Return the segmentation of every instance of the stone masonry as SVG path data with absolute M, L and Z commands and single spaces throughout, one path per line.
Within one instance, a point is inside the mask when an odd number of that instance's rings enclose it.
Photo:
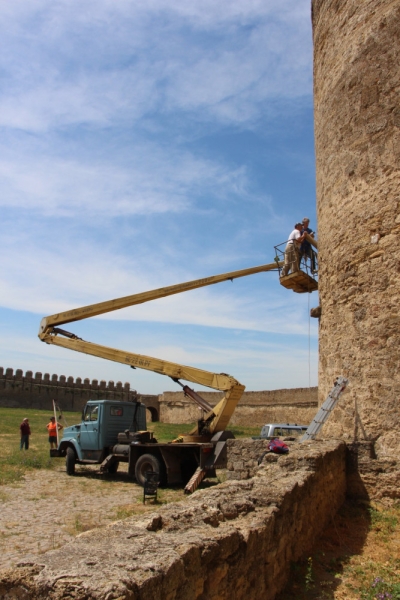
M 355 442 L 346 446 L 346 492 L 348 497 L 358 500 L 368 501 L 372 500 L 389 504 L 396 502 L 400 499 L 400 462 L 392 458 L 377 458 L 373 442 Z M 227 441 L 228 451 L 227 480 L 246 480 L 255 476 L 259 470 L 259 462 L 271 464 L 279 460 L 280 456 L 268 451 L 268 441 L 264 440 L 240 439 L 232 439 Z M 298 440 L 284 438 L 291 454 L 295 453 L 304 443 L 300 444 Z
M 308 424 L 316 414 L 318 403 L 318 387 L 298 388 L 267 391 L 245 391 L 230 421 L 234 425 L 253 426 L 268 423 L 289 423 Z M 165 392 L 159 396 L 160 410 L 160 421 L 168 423 L 191 423 L 199 419 L 201 414 L 196 404 L 190 399 L 184 396 L 183 392 Z M 200 395 L 213 406 L 223 397 L 224 393 L 200 391 Z
M 327 423 L 324 433 L 350 440 L 376 439 L 375 447 L 379 456 L 399 455 L 400 395 L 400 212 L 400 2 L 391 0 L 312 0 L 312 12 L 314 47 L 314 91 L 317 174 L 317 203 L 319 236 L 320 350 L 319 377 L 319 401 L 323 400 L 338 375 L 347 376 L 351 385 Z
M 23 370 L 0 367 L 0 406 L 7 407 L 35 408 L 51 410 L 53 398 L 63 410 L 80 411 L 89 399 L 109 399 L 131 401 L 137 399 L 145 404 L 149 412 L 147 416 L 149 422 L 161 420 L 166 423 L 194 423 L 201 414 L 193 401 L 185 397 L 183 392 L 165 392 L 159 395 L 138 394 L 135 390 L 131 390 L 129 383 L 93 380 L 46 374 L 27 371 L 24 375 Z M 315 414 L 317 407 L 317 387 L 254 392 L 245 392 L 230 422 L 235 425 L 262 425 L 268 422 L 284 422 L 309 423 Z M 221 392 L 199 392 L 213 406 L 224 396 Z
M 84 533 L 62 548 L 50 551 L 40 557 L 26 556 L 16 569 L 0 574 L 0 599 L 58 600 L 72 598 L 79 600 L 216 600 L 273 600 L 286 583 L 291 564 L 310 550 L 316 537 L 344 501 L 346 486 L 345 447 L 344 442 L 332 441 L 297 444 L 287 456 L 274 456 L 274 461 L 262 461 L 253 478 L 243 481 L 228 481 L 216 487 L 195 492 L 186 503 L 168 505 L 147 516 L 132 517 L 112 524 L 105 529 L 97 529 Z
M 38 372 L 27 371 L 24 375 L 22 370 L 18 369 L 14 373 L 13 369 L 0 367 L 0 406 L 15 408 L 34 408 L 51 410 L 53 398 L 60 404 L 62 409 L 68 411 L 80 411 L 89 399 L 110 399 L 131 401 L 137 398 L 136 390 L 130 390 L 130 383 L 110 382 L 102 381 L 77 378 L 61 376 Z
M 268 451 L 268 440 L 262 440 L 242 439 L 238 440 L 227 440 L 228 451 L 227 476 L 227 480 L 242 480 L 251 478 L 257 473 L 259 466 L 259 461 L 264 454 Z M 278 458 L 277 454 L 272 456 Z

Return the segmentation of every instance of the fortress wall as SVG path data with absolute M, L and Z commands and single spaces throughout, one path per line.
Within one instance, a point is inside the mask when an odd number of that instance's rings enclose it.
M 157 507 L 156 512 L 138 515 L 112 523 L 108 527 L 84 532 L 68 544 L 39 556 L 25 556 L 15 568 L 0 574 L 0 598 L 70 598 L 72 593 L 75 598 L 147 600 L 232 600 L 273 600 L 285 584 L 290 574 L 291 563 L 310 551 L 314 541 L 344 501 L 346 485 L 345 447 L 344 442 L 332 441 L 296 445 L 288 456 L 268 455 L 251 479 L 229 481 L 215 487 L 197 491 L 185 502 Z M 239 451 L 252 453 L 257 444 L 249 440 Z
M 373 441 L 349 443 L 346 448 L 346 497 L 358 500 L 373 500 L 390 504 L 397 501 L 400 497 L 400 462 L 390 458 L 378 459 L 375 454 Z M 239 439 L 231 439 L 227 441 L 228 451 L 227 480 L 246 480 L 257 476 L 260 470 L 260 464 L 267 466 L 282 463 L 278 455 L 268 451 L 267 440 Z M 320 442 L 303 442 L 284 440 L 289 448 L 288 463 L 294 452 L 297 457 L 298 449 L 305 446 L 316 448 Z M 299 466 L 296 458 L 295 469 Z
M 65 411 L 80 411 L 89 399 L 111 399 L 128 401 L 139 400 L 147 406 L 147 419 L 149 423 L 154 420 L 154 412 L 162 423 L 193 423 L 202 415 L 193 401 L 185 397 L 183 392 L 165 392 L 159 396 L 142 394 L 130 389 L 129 383 L 110 382 L 77 378 L 39 373 L 28 371 L 24 374 L 22 370 L 0 367 L 0 407 L 23 408 L 21 407 L 52 410 L 52 399 Z M 253 392 L 245 392 L 231 420 L 234 425 L 261 425 L 268 422 L 292 422 L 308 424 L 316 413 L 317 403 L 317 388 L 297 388 L 280 390 Z M 202 391 L 201 395 L 213 406 L 223 397 L 223 393 Z
M 24 374 L 22 370 L 17 369 L 14 374 L 14 369 L 0 367 L 0 406 L 16 408 L 22 407 L 53 410 L 52 399 L 56 400 L 63 410 L 70 411 L 80 411 L 89 399 L 111 399 L 131 401 L 137 397 L 136 391 L 130 389 L 130 384 L 119 382 L 93 380 L 69 377 L 63 375 L 35 373 L 28 371 Z
M 247 406 L 238 406 L 230 422 L 232 425 L 253 426 L 260 426 L 269 423 L 295 423 L 308 425 L 314 417 L 317 411 L 317 402 L 310 404 L 308 403 L 287 405 L 259 407 Z
M 318 395 L 318 388 L 313 388 L 301 388 L 254 392 L 244 392 L 230 422 L 234 425 L 256 426 L 271 422 L 293 422 L 301 424 L 308 424 L 316 414 Z M 159 396 L 160 408 L 160 418 L 162 422 L 171 423 L 192 423 L 201 417 L 201 412 L 197 406 L 181 392 L 166 392 Z M 199 394 L 213 406 L 225 395 L 221 392 L 203 392 Z
M 400 3 L 390 0 L 313 0 L 315 140 L 317 165 L 317 201 L 319 237 L 319 293 L 322 312 L 320 324 L 319 401 L 323 400 L 338 375 L 349 377 L 350 386 L 327 423 L 324 433 L 350 440 L 368 436 L 377 440 L 376 449 L 379 455 L 399 454 L 400 341 L 399 337 L 400 321 L 400 114 L 399 98 L 400 84 Z

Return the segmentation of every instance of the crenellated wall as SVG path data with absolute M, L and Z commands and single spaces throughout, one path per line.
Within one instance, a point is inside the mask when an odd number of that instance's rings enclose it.
M 0 367 L 0 406 L 9 407 L 25 407 L 51 410 L 53 399 L 60 404 L 63 410 L 80 411 L 88 399 L 113 399 L 131 401 L 137 397 L 137 392 L 130 389 L 129 383 L 101 381 L 69 377 L 46 373 L 26 371 L 25 375 L 21 369 L 16 369 L 15 374 L 13 369 Z

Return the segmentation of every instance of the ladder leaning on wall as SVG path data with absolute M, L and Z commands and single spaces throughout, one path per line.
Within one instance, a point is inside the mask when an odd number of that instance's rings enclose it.
M 299 440 L 300 443 L 311 439 L 315 439 L 316 435 L 317 435 L 333 409 L 336 405 L 342 392 L 344 391 L 348 383 L 347 379 L 341 376 L 336 379 L 333 387 L 325 401 L 318 411 L 316 415 L 303 436 Z

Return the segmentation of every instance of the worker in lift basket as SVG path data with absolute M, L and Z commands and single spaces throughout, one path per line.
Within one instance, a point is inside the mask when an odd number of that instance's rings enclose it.
M 313 249 L 310 243 L 306 239 L 301 243 L 300 250 L 299 265 L 303 257 L 305 262 L 308 257 L 310 259 L 311 267 L 311 273 L 315 273 L 316 269 L 316 265 L 315 256 Z M 314 238 L 314 232 L 309 226 L 309 222 L 310 222 L 308 217 L 304 217 L 302 221 L 303 226 L 302 233 L 307 232 L 310 236 L 310 237 Z
M 302 234 L 303 224 L 299 222 L 295 224 L 294 229 L 290 234 L 286 247 L 284 257 L 284 267 L 282 268 L 281 277 L 283 277 L 289 274 L 289 272 L 295 272 L 299 270 L 300 248 L 301 243 L 304 241 L 306 232 Z

